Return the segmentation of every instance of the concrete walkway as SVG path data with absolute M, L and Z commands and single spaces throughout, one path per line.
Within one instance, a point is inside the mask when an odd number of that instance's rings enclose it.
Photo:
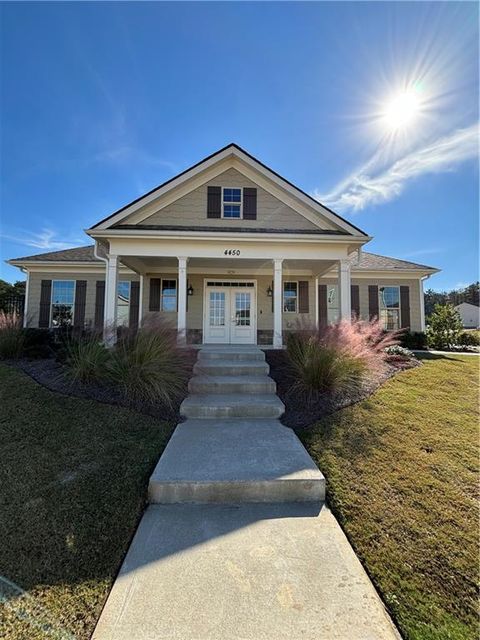
M 190 393 L 180 408 L 187 421 L 178 425 L 151 478 L 149 488 L 150 505 L 144 515 L 93 635 L 94 640 L 145 640 L 162 639 L 195 640 L 335 640 L 397 640 L 398 636 L 375 590 L 339 526 L 324 503 L 325 480 L 294 433 L 278 421 L 285 408 L 277 396 L 262 351 L 255 347 L 202 348 L 189 385 Z

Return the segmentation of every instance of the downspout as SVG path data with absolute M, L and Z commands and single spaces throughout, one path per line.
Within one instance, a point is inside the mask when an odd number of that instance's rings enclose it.
M 419 279 L 420 297 L 420 310 L 421 328 L 421 332 L 425 332 L 426 328 L 425 319 L 425 311 L 424 292 L 423 285 L 424 281 L 429 280 L 431 273 Z
M 107 289 L 108 285 L 108 279 L 107 275 L 108 265 L 108 259 L 103 256 L 99 255 L 98 250 L 98 242 L 99 241 L 95 240 L 94 251 L 94 257 L 99 260 L 103 261 L 105 264 L 105 280 L 104 303 L 104 319 L 105 317 L 105 312 L 106 304 L 108 297 L 108 293 Z
M 27 316 L 28 310 L 29 290 L 29 286 L 30 274 L 28 270 L 23 267 L 20 268 L 20 269 L 22 273 L 26 273 L 26 280 L 25 297 L 23 313 L 23 328 L 27 328 Z

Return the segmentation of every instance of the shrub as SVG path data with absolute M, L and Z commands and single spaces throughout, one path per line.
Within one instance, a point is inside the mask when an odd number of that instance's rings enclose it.
M 454 345 L 458 345 L 460 336 L 463 330 L 461 319 L 458 313 L 452 305 L 448 304 L 442 305 L 438 304 L 434 306 L 434 311 L 430 317 L 427 333 L 428 346 L 435 349 L 449 349 Z
M 422 350 L 427 348 L 427 338 L 426 333 L 422 332 L 404 332 L 400 337 L 401 345 L 407 349 L 411 349 Z
M 393 345 L 385 348 L 385 353 L 389 356 L 399 356 L 403 358 L 408 359 L 415 358 L 414 354 L 408 349 L 400 345 Z
M 15 359 L 21 356 L 25 337 L 22 322 L 22 317 L 15 312 L 8 313 L 0 309 L 0 359 Z
M 23 356 L 30 358 L 50 358 L 54 353 L 52 332 L 47 329 L 33 328 L 28 328 L 24 330 L 24 335 Z
M 480 334 L 475 331 L 465 331 L 460 334 L 458 344 L 468 346 L 480 346 Z
M 167 326 L 157 325 L 140 329 L 135 335 L 125 337 L 118 342 L 116 346 L 111 352 L 111 356 L 107 364 L 107 370 L 108 378 L 121 389 L 125 397 L 135 402 L 144 401 L 149 403 L 159 401 L 168 406 L 172 407 L 176 398 L 184 392 L 189 374 L 189 355 L 187 351 L 178 347 L 176 340 L 176 332 Z
M 386 353 L 385 348 L 398 342 L 398 332 L 385 333 L 378 321 L 367 322 L 358 320 L 353 322 L 343 321 L 320 330 L 309 330 L 304 327 L 287 335 L 287 355 L 295 381 L 293 388 L 312 394 L 325 392 L 344 393 L 359 387 L 364 381 L 381 375 L 385 368 Z
M 102 341 L 102 336 L 98 334 L 93 333 L 79 338 L 68 338 L 65 343 L 65 362 L 69 377 L 78 382 L 84 382 L 100 381 L 106 377 L 106 366 L 109 359 L 109 353 Z

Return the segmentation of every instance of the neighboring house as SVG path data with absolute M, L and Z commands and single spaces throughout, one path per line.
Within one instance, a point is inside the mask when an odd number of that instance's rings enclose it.
M 180 339 L 193 343 L 250 343 L 282 345 L 284 331 L 297 326 L 298 321 L 322 326 L 353 314 L 363 318 L 379 317 L 386 329 L 408 328 L 412 331 L 424 331 L 423 280 L 439 270 L 435 268 L 361 251 L 370 236 L 293 185 L 233 143 L 141 197 L 86 230 L 96 245 L 8 260 L 27 273 L 26 326 L 50 328 L 63 323 L 104 329 L 110 342 L 115 340 L 114 326 L 120 324 L 136 327 L 152 314 L 172 321 L 178 329 Z
M 461 318 L 462 322 L 464 328 L 480 328 L 480 308 L 477 306 L 466 302 L 464 302 L 454 307 L 459 314 Z

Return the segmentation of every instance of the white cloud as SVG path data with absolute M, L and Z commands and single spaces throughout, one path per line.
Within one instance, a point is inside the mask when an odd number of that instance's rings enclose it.
M 452 171 L 460 163 L 478 156 L 478 123 L 467 128 L 455 130 L 452 134 L 443 137 L 428 145 L 413 151 L 398 159 L 387 168 L 381 167 L 376 172 L 372 170 L 370 161 L 354 172 L 347 178 L 337 185 L 330 193 L 322 194 L 316 189 L 312 195 L 321 202 L 339 211 L 349 210 L 354 212 L 363 210 L 365 207 L 384 203 L 400 195 L 409 181 L 423 174 Z
M 27 246 L 42 250 L 49 251 L 61 250 L 71 248 L 83 244 L 82 240 L 72 240 L 60 239 L 55 231 L 45 228 L 38 232 L 22 232 L 14 235 L 6 234 L 2 234 L 2 237 L 23 246 Z
M 403 259 L 404 258 L 410 258 L 437 254 L 442 252 L 444 250 L 441 248 L 424 248 L 422 249 L 414 250 L 410 252 L 402 254 Z

